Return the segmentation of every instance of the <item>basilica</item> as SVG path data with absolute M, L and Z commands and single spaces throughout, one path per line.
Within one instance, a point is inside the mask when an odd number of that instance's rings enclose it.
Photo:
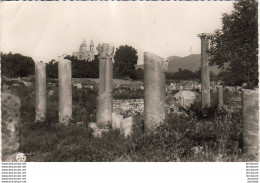
M 87 48 L 86 40 L 84 39 L 80 46 L 80 47 L 78 52 L 74 52 L 73 55 L 75 58 L 76 56 L 78 60 L 84 60 L 90 62 L 94 60 L 95 53 L 94 51 L 94 47 L 93 40 L 90 41 L 89 51 Z

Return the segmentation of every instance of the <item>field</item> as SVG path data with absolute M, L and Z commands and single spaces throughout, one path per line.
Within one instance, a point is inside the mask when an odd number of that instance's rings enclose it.
M 242 149 L 242 120 L 240 108 L 232 109 L 232 103 L 231 98 L 236 98 L 240 95 L 226 91 L 224 92 L 225 100 L 225 104 L 229 105 L 229 110 L 217 110 L 215 106 L 216 94 L 212 93 L 211 97 L 212 103 L 212 107 L 206 110 L 201 110 L 199 106 L 199 99 L 193 106 L 190 111 L 187 111 L 187 115 L 180 115 L 170 114 L 163 125 L 158 128 L 154 134 L 143 134 L 143 124 L 144 120 L 142 115 L 134 116 L 134 128 L 132 136 L 125 138 L 121 135 L 118 130 L 111 130 L 103 135 L 101 138 L 96 138 L 92 135 L 92 131 L 87 127 L 89 123 L 95 121 L 95 116 L 97 89 L 84 88 L 80 89 L 73 88 L 73 119 L 68 127 L 62 126 L 58 124 L 58 87 L 54 84 L 56 80 L 48 80 L 47 92 L 53 90 L 53 94 L 48 94 L 47 101 L 47 118 L 45 123 L 34 123 L 35 115 L 35 103 L 34 80 L 31 86 L 27 86 L 21 82 L 2 79 L 2 90 L 11 92 L 20 97 L 22 105 L 21 110 L 21 143 L 19 151 L 25 153 L 28 161 L 33 162 L 89 162 L 134 161 L 141 162 L 145 161 L 168 162 L 190 162 L 229 161 L 233 162 L 242 161 L 254 161 L 253 157 L 244 156 Z M 137 96 L 129 91 L 130 98 L 143 97 L 140 93 Z M 73 83 L 82 82 L 84 79 L 73 79 Z M 130 85 L 141 85 L 137 82 L 130 82 Z M 97 82 L 94 80 L 85 80 L 86 83 Z M 118 81 L 118 83 L 124 84 L 124 81 Z

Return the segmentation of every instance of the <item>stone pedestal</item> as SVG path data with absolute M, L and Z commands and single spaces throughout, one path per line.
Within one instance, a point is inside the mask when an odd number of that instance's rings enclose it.
M 11 94 L 7 93 L 2 93 L 1 96 L 1 103 L 2 117 L 1 124 L 2 144 L 2 161 L 7 162 L 16 162 L 16 155 L 17 155 L 20 144 L 19 134 L 20 122 L 20 109 L 21 103 L 19 98 Z
M 112 93 L 111 92 L 107 92 L 102 94 L 97 97 L 97 123 L 99 127 L 101 127 L 106 126 L 112 122 L 112 118 L 113 106 L 111 101 L 112 97 Z
M 223 99 L 223 86 L 217 86 L 217 104 L 219 109 L 223 107 L 224 104 Z
M 68 126 L 70 119 L 72 119 L 72 78 L 71 65 L 71 61 L 67 59 L 60 58 L 58 63 L 59 91 L 59 122 Z
M 42 62 L 36 62 L 35 65 L 35 91 L 36 97 L 36 117 L 35 121 L 37 122 L 41 122 L 45 121 L 46 117 L 46 64 Z
M 97 125 L 101 128 L 107 126 L 111 123 L 112 123 L 113 101 L 112 93 L 113 89 L 113 65 L 114 47 L 109 45 L 110 44 L 102 44 L 97 47 L 98 52 L 99 56 L 99 90 L 97 100 Z
M 243 125 L 243 149 L 246 154 L 256 156 L 258 162 L 259 160 L 259 95 L 257 90 L 254 90 L 242 89 L 242 105 Z
M 151 132 L 164 121 L 165 117 L 165 74 L 164 72 L 167 68 L 167 62 L 163 59 L 152 53 L 145 52 L 144 55 L 144 85 L 145 89 L 144 94 L 144 104 L 145 126 L 145 133 L 147 133 Z
M 202 108 L 206 108 L 210 107 L 210 82 L 209 67 L 208 63 L 209 59 L 208 53 L 207 52 L 209 43 L 208 36 L 207 34 L 199 34 L 201 35 L 197 35 L 201 38 L 201 94 Z

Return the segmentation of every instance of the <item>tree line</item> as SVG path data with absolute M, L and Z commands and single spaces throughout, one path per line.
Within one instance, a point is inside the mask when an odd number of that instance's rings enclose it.
M 34 75 L 35 65 L 34 60 L 30 57 L 24 56 L 18 53 L 14 54 L 10 52 L 11 53 L 6 54 L 1 52 L 1 74 L 2 76 L 11 77 L 26 77 L 32 75 Z

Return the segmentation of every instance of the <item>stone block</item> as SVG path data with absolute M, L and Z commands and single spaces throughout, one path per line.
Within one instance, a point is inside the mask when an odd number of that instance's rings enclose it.
M 122 120 L 121 119 L 120 128 L 120 133 L 124 135 L 126 137 L 132 134 L 133 118 L 131 117 L 127 117 L 129 118 L 126 118 Z
M 174 95 L 174 98 L 176 102 L 176 106 L 181 107 L 185 109 L 189 109 L 193 103 L 194 103 L 196 99 L 196 95 L 191 91 L 180 91 Z
M 118 114 L 114 112 L 112 114 L 112 128 L 115 129 L 120 129 L 120 125 L 122 119 L 123 121 L 123 115 Z
M 102 133 L 104 132 L 108 132 L 109 130 L 105 128 L 99 128 L 97 125 L 97 123 L 90 123 L 88 126 L 89 128 L 93 130 L 93 131 L 92 135 L 97 138 L 101 138 L 102 137 Z

